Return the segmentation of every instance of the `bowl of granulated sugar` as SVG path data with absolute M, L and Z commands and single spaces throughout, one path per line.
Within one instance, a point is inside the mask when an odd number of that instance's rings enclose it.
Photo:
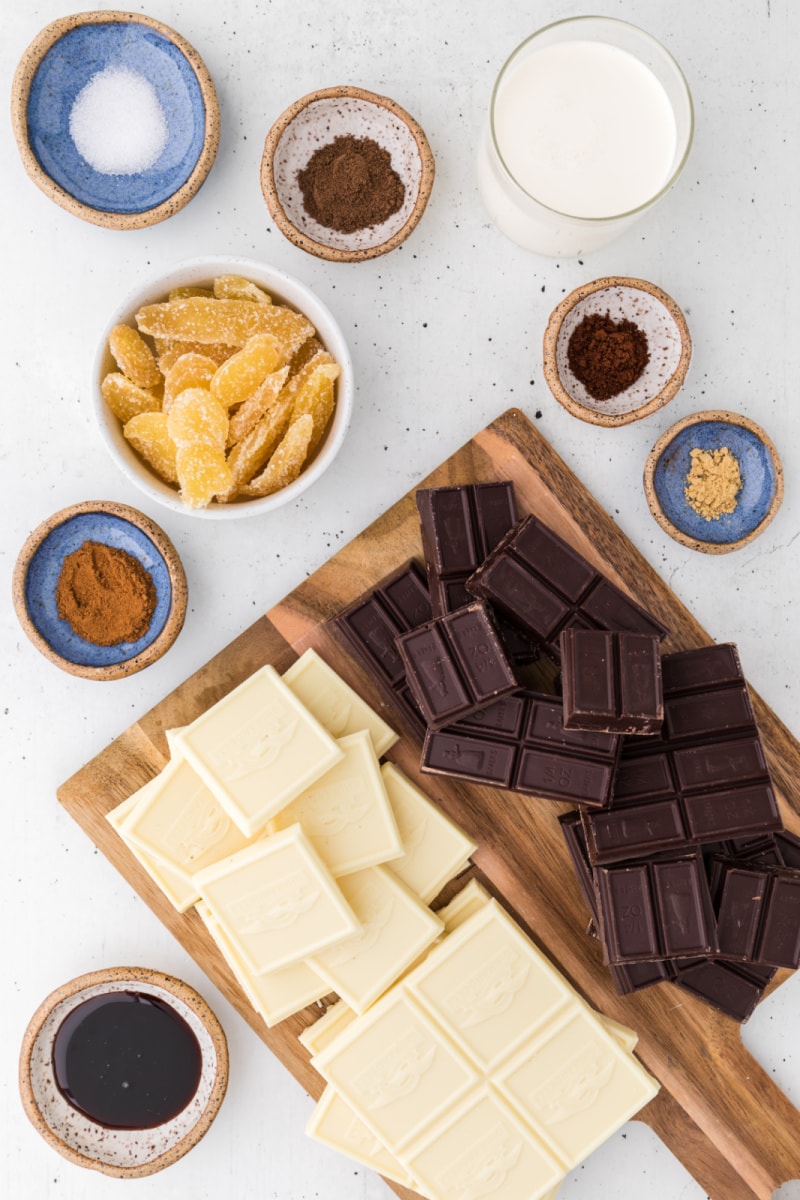
M 219 110 L 214 84 L 198 52 L 175 31 L 145 15 L 109 11 L 74 14 L 57 20 L 41 31 L 24 53 L 15 73 L 12 91 L 12 122 L 22 161 L 31 179 L 52 200 L 81 219 L 112 229 L 134 229 L 154 224 L 178 212 L 197 192 L 213 164 L 219 140 Z

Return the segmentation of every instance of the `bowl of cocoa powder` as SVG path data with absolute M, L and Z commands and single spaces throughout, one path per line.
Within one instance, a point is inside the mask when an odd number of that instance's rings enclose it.
M 544 336 L 543 357 L 545 378 L 556 399 L 574 416 L 591 423 L 613 427 L 642 419 L 666 405 L 676 395 L 684 382 L 691 356 L 691 339 L 684 315 L 673 299 L 662 289 L 647 281 L 625 277 L 605 277 L 581 286 L 561 301 L 551 314 Z
M 262 189 L 269 211 L 279 229 L 292 243 L 307 252 L 330 261 L 353 262 L 377 257 L 399 246 L 416 227 L 426 207 L 434 179 L 434 160 L 426 136 L 417 122 L 392 99 L 356 87 L 341 86 L 313 91 L 288 107 L 275 122 L 266 137 L 261 168 Z
M 102 681 L 126 677 L 157 661 L 174 642 L 184 623 L 187 600 L 186 577 L 175 547 L 161 528 L 132 506 L 106 501 L 86 501 L 61 510 L 40 524 L 25 541 L 14 568 L 12 587 L 15 610 L 27 637 L 48 660 L 71 674 Z

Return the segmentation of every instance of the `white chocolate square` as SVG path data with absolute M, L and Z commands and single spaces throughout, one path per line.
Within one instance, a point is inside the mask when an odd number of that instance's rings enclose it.
M 307 1027 L 298 1035 L 298 1039 L 312 1056 L 318 1054 L 338 1036 L 357 1016 L 354 1010 L 344 1001 L 340 999 L 332 1005 L 311 1025 Z
M 134 811 L 139 803 L 145 801 L 158 780 L 158 775 L 105 815 L 107 819 L 150 878 L 179 912 L 186 912 L 197 899 L 197 890 L 193 882 L 182 873 L 178 873 L 153 857 L 127 838 L 125 830 L 125 822 Z
M 339 888 L 362 926 L 358 933 L 315 955 L 308 961 L 354 1011 L 362 1014 L 424 951 L 442 933 L 442 923 L 418 898 L 385 868 L 374 867 L 338 879 Z
M 276 814 L 342 758 L 342 752 L 326 730 L 315 720 L 271 666 L 264 666 L 187 727 L 173 734 L 173 741 L 246 836 L 252 837 Z
M 430 953 L 405 984 L 483 1070 L 490 1071 L 574 997 L 572 988 L 494 900 L 489 901 Z
M 297 697 L 328 732 L 336 739 L 363 730 L 368 730 L 378 758 L 397 742 L 399 735 L 312 649 L 308 649 L 283 675 L 283 679 Z
M 306 835 L 332 873 L 337 877 L 397 858 L 403 853 L 403 847 L 370 735 L 365 730 L 340 738 L 337 742 L 342 758 L 320 778 L 280 812 L 271 824 L 270 829 L 280 829 L 299 822 Z
M 171 756 L 175 755 L 178 750 L 176 739 L 187 726 L 177 726 L 165 730 L 165 736 L 170 754 Z
M 250 971 L 207 906 L 201 901 L 195 908 L 208 929 L 251 1005 L 270 1027 L 317 1001 L 328 994 L 329 989 L 326 983 L 304 962 L 292 964 L 273 972 L 257 975 Z
M 490 902 L 491 898 L 489 893 L 477 879 L 473 878 L 454 896 L 448 904 L 435 911 L 444 924 L 446 934 L 452 933 L 471 916 Z
M 312 1064 L 343 1096 L 364 1122 L 394 1155 L 413 1141 L 477 1082 L 477 1075 L 466 1059 L 440 1029 L 402 988 L 396 988 L 352 1024 L 329 1046 L 314 1059 Z
M 403 845 L 403 856 L 392 863 L 392 870 L 426 903 L 430 903 L 444 885 L 464 868 L 478 846 L 452 821 L 393 763 L 384 763 L 381 771 Z
M 348 1156 L 355 1161 L 378 1172 L 388 1179 L 409 1187 L 413 1186 L 413 1180 L 409 1173 L 365 1124 L 335 1089 L 329 1084 L 325 1089 L 312 1114 L 306 1129 L 308 1136 L 329 1147 Z
M 583 1003 L 576 998 L 559 1021 L 528 1042 L 511 1061 L 502 1067 L 497 1076 L 497 1086 L 526 1122 L 539 1131 L 555 1146 L 569 1169 L 577 1165 L 647 1103 L 658 1092 L 658 1084 L 640 1065 L 635 1058 L 624 1050 Z
M 563 1178 L 565 1171 L 546 1146 L 517 1117 L 489 1087 L 483 1087 L 465 1101 L 456 1112 L 448 1114 L 423 1144 L 410 1148 L 404 1156 L 404 1161 L 432 1200 L 542 1200 L 546 1199 Z
M 238 853 L 200 872 L 195 879 L 200 895 L 249 969 L 255 973 L 272 971 L 306 958 L 333 943 L 358 931 L 359 924 L 332 877 L 297 824 L 282 832 L 262 838 Z

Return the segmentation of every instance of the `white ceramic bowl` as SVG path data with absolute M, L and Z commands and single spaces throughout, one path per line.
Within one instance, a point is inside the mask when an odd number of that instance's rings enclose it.
M 185 261 L 136 288 L 111 315 L 98 345 L 92 372 L 92 396 L 101 436 L 111 456 L 124 474 L 151 499 L 177 513 L 213 520 L 227 520 L 266 514 L 295 500 L 317 481 L 332 462 L 344 441 L 353 405 L 353 369 L 350 354 L 341 329 L 329 310 L 305 284 L 271 267 L 245 258 L 212 256 Z M 117 369 L 108 347 L 109 332 L 120 322 L 135 326 L 134 315 L 143 305 L 165 300 L 170 290 L 177 287 L 209 285 L 214 277 L 225 274 L 240 274 L 267 291 L 275 299 L 302 313 L 315 327 L 319 340 L 340 366 L 341 372 L 336 384 L 336 406 L 325 437 L 310 464 L 292 484 L 269 496 L 224 503 L 213 502 L 205 509 L 191 508 L 182 502 L 177 490 L 159 478 L 135 452 L 124 437 L 121 424 L 105 403 L 99 385 L 106 374 Z

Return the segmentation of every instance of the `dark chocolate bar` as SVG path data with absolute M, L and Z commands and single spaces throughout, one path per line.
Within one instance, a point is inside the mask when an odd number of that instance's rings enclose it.
M 571 628 L 562 631 L 560 641 L 564 722 L 567 728 L 634 734 L 651 734 L 659 731 L 663 722 L 663 696 L 658 638 L 654 635 Z
M 727 860 L 716 860 L 712 877 L 712 889 L 717 910 L 719 953 L 729 959 L 769 966 L 796 969 L 800 964 L 800 870 L 785 867 L 763 866 Z
M 431 610 L 427 586 L 421 571 L 413 560 L 409 560 L 353 603 L 336 618 L 334 623 L 369 674 L 380 685 L 413 728 L 421 735 L 425 728 L 425 721 L 406 682 L 404 664 L 395 644 L 397 636 L 431 620 Z
M 707 842 L 744 838 L 781 831 L 782 823 L 736 648 L 732 645 L 720 645 L 663 657 L 665 721 L 660 736 L 625 739 L 609 810 L 583 815 L 591 862 L 602 864 L 646 857 L 657 852 L 689 848 Z
M 688 963 L 673 972 L 672 983 L 704 1001 L 740 1023 L 749 1018 L 760 1000 L 774 971 L 754 970 L 714 959 L 702 959 L 694 963 Z
M 428 729 L 423 747 L 421 768 L 424 772 L 440 774 L 548 799 L 563 800 L 599 807 L 608 802 L 621 739 L 612 734 L 564 730 L 561 699 L 525 690 L 495 702 L 454 725 L 437 730 Z
M 484 562 L 467 581 L 467 591 L 490 602 L 537 638 L 545 651 L 558 661 L 559 655 L 559 636 L 562 630 L 571 627 L 652 634 L 662 639 L 668 631 L 663 625 L 607 579 L 541 521 L 530 515 L 505 536 Z

